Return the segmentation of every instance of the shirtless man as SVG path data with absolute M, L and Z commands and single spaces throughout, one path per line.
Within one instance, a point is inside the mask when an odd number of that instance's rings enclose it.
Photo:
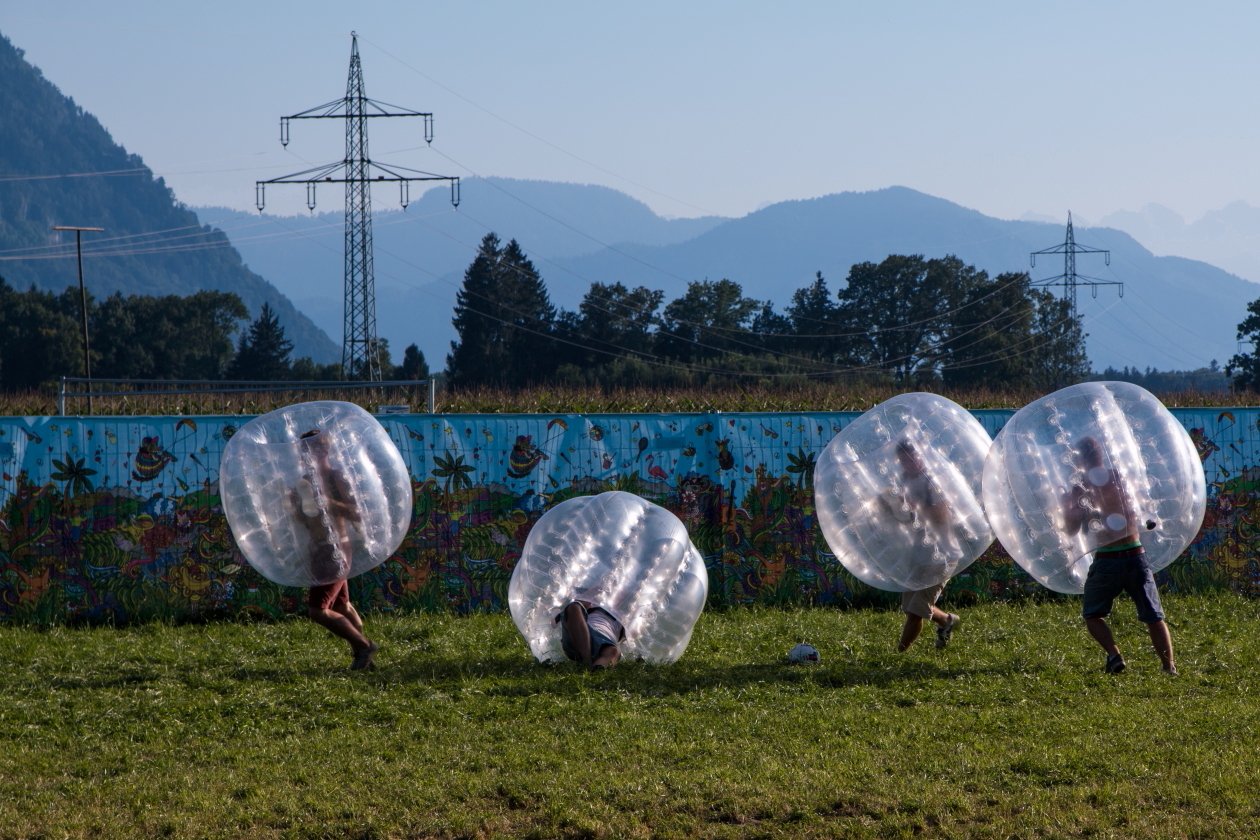
M 1082 614 L 1088 631 L 1107 654 L 1105 672 L 1113 674 L 1123 672 L 1126 664 L 1106 620 L 1115 598 L 1123 591 L 1134 601 L 1139 620 L 1146 624 L 1152 645 L 1160 659 L 1164 673 L 1176 675 L 1171 636 L 1166 623 L 1153 575 L 1147 563 L 1136 515 L 1115 471 L 1107 467 L 1102 446 L 1096 438 L 1087 435 L 1076 443 L 1076 464 L 1083 473 L 1084 482 L 1071 488 L 1063 502 L 1067 534 L 1074 535 L 1086 528 L 1103 531 L 1105 542 L 1095 549 L 1085 584 Z M 1155 521 L 1146 521 L 1145 529 L 1156 527 Z

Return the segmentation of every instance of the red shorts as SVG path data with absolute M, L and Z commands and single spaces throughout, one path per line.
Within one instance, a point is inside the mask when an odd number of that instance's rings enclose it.
M 308 607 L 312 609 L 319 609 L 326 610 L 331 609 L 340 611 L 336 608 L 342 607 L 349 603 L 348 584 L 346 578 L 332 583 L 314 586 L 309 589 L 308 596 Z

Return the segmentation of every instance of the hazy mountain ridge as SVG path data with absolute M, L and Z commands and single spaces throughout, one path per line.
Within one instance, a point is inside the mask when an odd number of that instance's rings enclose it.
M 254 318 L 265 301 L 277 312 L 299 355 L 308 355 L 320 361 L 339 360 L 338 346 L 261 277 L 247 270 L 223 234 L 201 224 L 196 214 L 177 201 L 161 178 L 154 178 L 141 159 L 115 143 L 101 123 L 63 94 L 7 40 L 0 36 L 0 168 L 8 176 L 0 186 L 0 251 L 33 258 L 0 261 L 0 276 L 17 289 L 36 287 L 56 292 L 78 284 L 75 259 L 41 259 L 40 248 L 59 242 L 73 242 L 71 233 L 60 239 L 51 231 L 54 224 L 104 227 L 104 232 L 83 235 L 85 286 L 98 301 L 112 294 L 188 295 L 205 288 L 239 294 Z M 104 173 L 83 178 L 79 173 Z
M 1125 231 L 1156 253 L 1180 255 L 1209 262 L 1254 282 L 1260 282 L 1260 208 L 1237 200 L 1217 210 L 1210 211 L 1194 222 L 1188 222 L 1179 214 L 1158 204 L 1149 204 L 1138 211 L 1120 211 L 1104 217 L 1101 223 Z
M 777 205 L 725 224 L 686 243 L 669 247 L 620 249 L 626 254 L 607 252 L 565 261 L 574 274 L 592 278 L 613 277 L 627 284 L 669 289 L 681 281 L 727 278 L 740 282 L 748 295 L 773 301 L 781 311 L 795 289 L 804 287 L 820 269 L 834 291 L 841 287 L 852 263 L 879 260 L 891 253 L 920 254 L 930 258 L 952 254 L 992 274 L 1027 270 L 1036 282 L 1064 273 L 1064 256 L 1043 254 L 1031 268 L 1030 253 L 1064 244 L 1066 225 L 997 219 L 900 186 L 866 193 L 845 193 Z M 1078 254 L 1075 267 L 1080 277 L 1124 284 L 1122 299 L 1119 286 L 1078 286 L 1078 305 L 1085 319 L 1091 361 L 1096 369 L 1127 366 L 1185 370 L 1206 365 L 1214 358 L 1223 364 L 1236 351 L 1235 330 L 1260 287 L 1206 263 L 1175 257 L 1156 257 L 1125 232 L 1108 228 L 1076 228 L 1076 244 L 1110 250 L 1110 266 L 1102 255 Z M 645 265 L 668 267 L 668 272 L 649 270 Z
M 748 296 L 773 301 L 779 312 L 821 270 L 835 292 L 855 262 L 881 260 L 891 253 L 956 256 L 989 272 L 1028 271 L 1036 282 L 1064 272 L 1063 255 L 1042 255 L 1031 268 L 1029 253 L 1063 244 L 1065 223 L 1000 220 L 903 186 L 778 203 L 738 219 L 706 219 L 693 231 L 673 220 L 659 220 L 658 243 L 627 242 L 617 207 L 642 222 L 642 205 L 607 189 L 517 181 L 500 182 L 512 191 L 508 199 L 493 185 L 470 182 L 459 210 L 439 210 L 445 191 L 433 191 L 406 212 L 376 215 L 378 328 L 398 358 L 406 344 L 418 343 L 432 367 L 441 367 L 455 334 L 450 322 L 462 275 L 487 229 L 519 241 L 543 275 L 554 303 L 573 310 L 593 282 L 618 282 L 664 290 L 669 300 L 681 295 L 690 281 L 728 278 L 740 283 Z M 1119 286 L 1078 287 L 1079 306 L 1086 319 L 1091 362 L 1099 371 L 1107 366 L 1185 370 L 1225 361 L 1236 352 L 1235 329 L 1260 287 L 1205 263 L 1178 257 L 1157 257 L 1122 230 L 1077 227 L 1077 244 L 1111 250 L 1110 266 L 1101 255 L 1078 254 L 1076 269 L 1081 277 L 1125 284 L 1121 298 Z M 253 218 L 247 231 L 288 230 L 284 236 L 243 238 L 238 246 L 250 265 L 287 291 L 329 332 L 341 325 L 341 227 L 339 215 L 269 219 L 237 214 L 222 219 L 229 232 Z M 585 212 L 587 196 L 598 196 L 606 212 Z M 591 250 L 591 241 L 617 239 L 621 243 Z M 276 275 L 286 267 L 309 266 L 284 277 Z M 485 196 L 496 196 L 486 208 L 477 204 Z
M 454 333 L 450 323 L 461 278 L 483 237 L 493 230 L 505 240 L 515 237 L 530 254 L 549 283 L 562 283 L 566 273 L 550 259 L 595 253 L 609 247 L 625 248 L 624 242 L 662 246 L 687 241 L 727 221 L 718 217 L 663 219 L 644 204 L 613 189 L 601 186 L 496 178 L 462 180 L 460 207 L 451 207 L 447 188 L 430 189 L 404 211 L 390 208 L 384 192 L 374 201 L 373 232 L 378 334 L 388 339 L 395 361 L 409 343 L 418 343 L 432 367 L 442 367 Z M 253 214 L 222 208 L 197 208 L 200 216 L 228 232 L 250 268 L 268 279 L 328 333 L 339 337 L 342 333 L 344 285 L 344 215 L 341 209 L 304 216 Z

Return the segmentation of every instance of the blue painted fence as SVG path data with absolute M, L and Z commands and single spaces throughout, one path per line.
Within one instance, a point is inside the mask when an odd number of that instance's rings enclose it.
M 661 415 L 397 415 L 379 417 L 409 465 L 416 497 L 412 528 L 396 555 L 376 570 L 353 581 L 356 599 L 369 609 L 502 609 L 508 580 L 530 528 L 545 509 L 567 498 L 615 488 L 635 492 L 674 511 L 687 525 L 710 570 L 711 604 L 852 603 L 881 598 L 849 576 L 829 552 L 816 526 L 811 481 L 817 453 L 858 413 L 694 413 Z M 0 418 L 0 620 L 42 623 L 281 614 L 296 608 L 301 593 L 268 583 L 246 566 L 231 540 L 218 495 L 218 465 L 224 443 L 247 418 L 233 416 L 82 418 L 50 417 Z M 1183 557 L 1164 574 L 1173 587 L 1229 586 L 1253 595 L 1260 592 L 1257 478 L 1260 474 L 1260 409 L 1173 409 L 1192 436 L 1204 462 L 1210 492 L 1204 529 Z M 951 584 L 951 596 L 963 601 L 1020 596 L 1038 589 L 996 546 Z M 1012 411 L 974 411 L 990 434 L 996 434 Z

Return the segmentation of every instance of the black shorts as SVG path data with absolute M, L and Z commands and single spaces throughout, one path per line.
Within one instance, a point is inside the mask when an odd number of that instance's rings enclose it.
M 1112 552 L 1096 551 L 1085 584 L 1082 614 L 1085 619 L 1109 616 L 1115 598 L 1123 592 L 1128 594 L 1135 604 L 1139 620 L 1148 624 L 1164 620 L 1164 615 L 1153 575 L 1147 563 L 1144 550 L 1140 547 Z

